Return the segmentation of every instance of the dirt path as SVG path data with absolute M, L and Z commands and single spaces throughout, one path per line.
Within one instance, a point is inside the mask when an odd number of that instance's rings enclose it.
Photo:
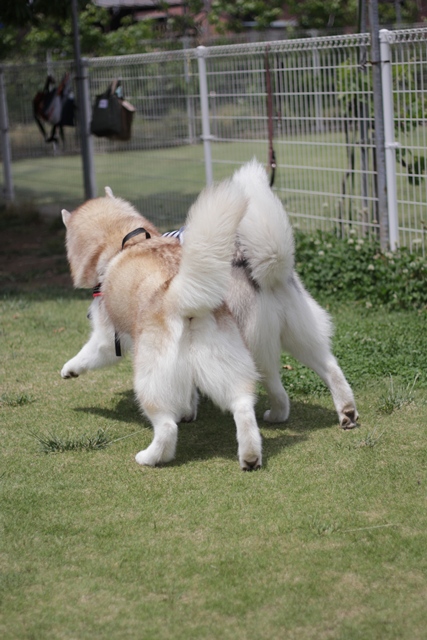
M 28 289 L 32 289 L 49 286 L 72 288 L 72 285 L 65 253 L 65 235 L 64 230 L 53 227 L 51 221 L 42 219 L 41 221 L 15 225 L 0 230 L 0 291 L 10 291 L 16 287 Z

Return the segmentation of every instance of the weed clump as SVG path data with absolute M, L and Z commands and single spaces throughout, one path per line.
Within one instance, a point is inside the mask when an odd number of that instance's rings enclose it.
M 36 439 L 42 453 L 62 453 L 70 451 L 86 451 L 103 449 L 109 445 L 111 441 L 109 437 L 104 429 L 98 429 L 96 433 L 92 434 L 85 434 L 78 436 L 61 436 L 53 433 L 41 434 L 30 433 L 30 435 Z
M 396 385 L 393 381 L 392 375 L 390 378 L 389 389 L 380 397 L 380 404 L 378 408 L 379 412 L 390 416 L 395 411 L 412 404 L 415 402 L 415 392 L 414 388 L 419 377 L 418 373 L 411 384 L 404 385 L 400 384 Z
M 24 392 L 22 393 L 5 393 L 0 396 L 0 406 L 11 407 L 15 407 L 24 406 L 35 402 L 35 399 L 29 394 Z

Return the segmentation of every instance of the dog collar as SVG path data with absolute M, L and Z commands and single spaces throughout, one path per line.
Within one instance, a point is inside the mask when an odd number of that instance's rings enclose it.
M 92 291 L 93 297 L 94 298 L 102 296 L 103 294 L 101 291 L 101 283 L 98 283 L 93 289 Z

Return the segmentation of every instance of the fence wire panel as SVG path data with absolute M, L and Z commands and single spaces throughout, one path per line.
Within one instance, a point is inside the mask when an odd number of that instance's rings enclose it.
M 45 138 L 51 137 L 53 132 L 52 127 L 44 122 L 45 137 L 34 119 L 33 102 L 35 95 L 43 89 L 48 74 L 52 75 L 59 84 L 66 72 L 74 77 L 73 62 L 68 62 L 25 65 L 7 65 L 3 66 L 9 121 L 9 132 L 15 189 L 19 200 L 31 201 L 38 206 L 51 205 L 59 212 L 62 206 L 81 201 L 81 195 L 83 191 L 83 182 L 80 158 L 80 142 L 77 128 L 64 128 L 64 142 L 60 137 L 59 131 L 55 130 L 55 142 L 46 142 Z
M 395 135 L 397 144 L 396 161 L 397 194 L 399 217 L 399 230 L 400 244 L 417 250 L 421 248 L 424 254 L 427 250 L 427 182 L 426 178 L 427 166 L 427 29 L 389 32 L 388 37 L 391 50 Z
M 90 85 L 90 101 L 93 106 L 97 94 L 103 93 L 115 78 L 120 79 L 126 99 L 136 108 L 130 141 L 122 142 L 93 137 L 95 155 L 94 159 L 98 195 L 103 195 L 105 186 L 110 186 L 117 195 L 128 199 L 144 214 L 163 229 L 174 227 L 183 223 L 189 207 L 205 184 L 203 150 L 200 141 L 200 117 L 197 60 L 192 50 L 152 54 L 87 60 Z M 77 112 L 77 127 L 64 127 L 64 143 L 58 136 L 58 143 L 46 143 L 34 118 L 32 102 L 36 93 L 42 90 L 48 73 L 60 81 L 65 72 L 75 75 L 72 62 L 4 67 L 15 191 L 19 200 L 30 200 L 43 210 L 59 214 L 62 207 L 73 208 L 82 203 L 84 196 L 79 121 Z M 47 135 L 51 134 L 51 127 L 45 124 Z
M 13 159 L 18 160 L 31 158 L 50 157 L 60 152 L 59 147 L 59 132 L 55 131 L 58 139 L 58 144 L 46 143 L 42 133 L 34 119 L 33 108 L 33 100 L 36 94 L 43 89 L 47 76 L 51 75 L 58 85 L 67 71 L 74 77 L 73 63 L 69 61 L 64 63 L 51 62 L 44 64 L 20 65 L 3 66 L 5 77 Z M 79 153 L 80 148 L 74 128 L 71 135 L 67 135 L 71 130 L 67 128 L 65 132 L 65 148 L 67 152 Z M 46 133 L 48 138 L 52 132 L 50 124 L 44 123 Z
M 275 186 L 294 222 L 302 228 L 332 230 L 343 235 L 352 230 L 361 235 L 377 235 L 378 227 L 372 112 L 372 88 L 371 69 L 367 62 L 368 35 L 298 40 L 209 48 L 206 55 L 211 128 L 215 177 L 221 177 L 237 165 L 255 155 L 268 166 L 269 156 L 269 85 L 271 85 L 270 109 L 273 121 L 273 145 L 277 162 Z
M 118 195 L 128 199 L 164 230 L 182 224 L 189 207 L 205 183 L 205 158 L 212 156 L 214 180 L 231 175 L 234 169 L 255 156 L 269 168 L 270 129 L 277 162 L 274 186 L 295 223 L 305 230 L 324 229 L 344 236 L 350 233 L 370 237 L 378 236 L 378 203 L 376 185 L 375 140 L 372 73 L 369 35 L 356 35 L 206 47 L 203 53 L 206 70 L 209 135 L 204 143 L 211 146 L 211 154 L 204 155 L 199 76 L 199 51 L 195 49 L 87 60 L 91 103 L 106 90 L 113 79 L 120 78 L 126 99 L 136 107 L 130 142 L 94 137 L 94 158 L 98 195 L 107 184 Z M 65 72 L 75 75 L 72 60 L 34 65 L 11 65 L 2 67 L 9 115 L 13 181 L 17 198 L 52 208 L 55 212 L 78 205 L 84 198 L 79 125 L 65 128 L 65 142 L 46 143 L 33 117 L 32 100 L 43 87 L 48 72 L 59 82 Z M 426 251 L 427 199 L 427 28 L 386 32 L 390 47 L 392 88 L 390 92 L 396 144 L 395 186 L 400 244 Z
M 116 194 L 131 200 L 141 212 L 162 228 L 169 228 L 183 223 L 188 209 L 204 185 L 203 151 L 200 142 L 200 115 L 198 89 L 197 65 L 194 54 L 190 50 L 174 52 L 89 60 L 90 88 L 92 99 L 106 91 L 113 78 L 120 79 L 125 98 L 137 109 L 132 124 L 132 139 L 128 142 L 121 142 L 103 138 L 94 138 L 97 181 L 99 192 L 108 184 Z

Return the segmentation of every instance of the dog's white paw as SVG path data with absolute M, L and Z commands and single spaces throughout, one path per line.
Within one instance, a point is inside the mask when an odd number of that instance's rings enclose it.
M 345 430 L 356 428 L 359 417 L 357 410 L 355 406 L 345 406 L 339 415 L 340 419 L 340 427 Z
M 243 471 L 253 471 L 261 468 L 262 464 L 262 445 L 261 436 L 259 432 L 253 434 L 251 438 L 247 440 L 244 444 L 240 443 L 238 454 L 240 466 Z
M 181 423 L 188 423 L 193 422 L 196 420 L 197 416 L 197 412 L 190 412 L 190 413 L 183 415 L 179 421 Z
M 61 377 L 64 379 L 68 379 L 78 377 L 80 374 L 74 368 L 70 366 L 69 362 L 67 362 L 64 366 L 61 371 Z
M 245 455 L 239 457 L 240 466 L 243 471 L 252 471 L 260 469 L 262 465 L 262 459 L 261 452 L 257 453 L 259 454 L 253 453 L 249 453 Z
M 141 451 L 134 457 L 137 463 L 142 466 L 149 466 L 153 467 L 158 465 L 162 465 L 167 463 L 174 459 L 175 455 L 175 451 L 164 451 L 161 453 L 151 446 L 146 449 Z
M 135 457 L 136 462 L 140 465 L 143 466 L 154 466 L 158 463 L 157 462 L 154 456 L 148 452 L 147 448 L 146 450 L 141 450 Z
M 281 410 L 267 410 L 264 414 L 263 418 L 265 422 L 274 423 L 279 423 L 287 421 L 289 417 L 290 411 L 289 405 Z

